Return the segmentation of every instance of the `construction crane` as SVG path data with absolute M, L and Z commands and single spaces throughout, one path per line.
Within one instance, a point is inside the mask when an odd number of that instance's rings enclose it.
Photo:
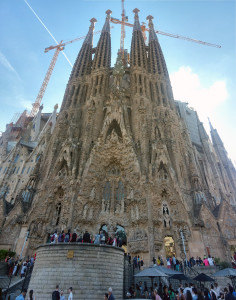
M 45 48 L 44 52 L 46 53 L 50 51 L 51 50 L 55 49 L 55 52 L 53 56 L 41 87 L 36 99 L 32 106 L 32 109 L 29 116 L 34 117 L 38 111 L 40 106 L 47 87 L 48 83 L 50 79 L 57 60 L 60 51 L 64 50 L 65 46 L 72 43 L 85 38 L 87 36 L 83 36 L 74 39 L 70 41 L 65 42 L 61 41 L 58 45 L 55 45 Z M 101 30 L 97 31 L 93 33 L 95 34 L 101 33 Z
M 121 31 L 120 48 L 120 52 L 122 52 L 122 56 L 124 57 L 124 48 L 125 30 L 125 26 L 131 27 L 135 26 L 132 24 L 125 21 L 127 21 L 127 17 L 125 15 L 124 0 L 121 0 L 122 8 L 122 13 L 121 15 L 122 19 L 120 20 L 116 18 L 111 17 L 111 22 L 115 24 L 121 24 Z M 184 40 L 197 43 L 208 46 L 219 48 L 222 46 L 214 44 L 195 39 L 183 36 L 182 35 L 169 33 L 158 30 L 155 33 L 167 36 Z M 146 31 L 150 31 L 149 30 L 144 22 L 142 22 L 141 29 L 144 37 L 145 43 L 147 38 L 146 35 Z

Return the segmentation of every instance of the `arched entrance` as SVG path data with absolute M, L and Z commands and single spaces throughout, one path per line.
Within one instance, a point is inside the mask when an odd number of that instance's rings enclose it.
M 115 234 L 117 239 L 117 244 L 119 247 L 123 247 L 126 251 L 127 245 L 127 238 L 125 230 L 123 226 L 118 225 L 116 226 L 116 230 Z
M 170 236 L 166 236 L 164 239 L 164 245 L 166 254 L 166 258 L 171 257 L 173 257 L 173 255 L 176 255 L 175 246 L 173 238 Z

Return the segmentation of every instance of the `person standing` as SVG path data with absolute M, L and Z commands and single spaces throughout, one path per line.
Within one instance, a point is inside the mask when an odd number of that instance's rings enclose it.
M 75 243 L 77 239 L 77 234 L 75 229 L 74 232 L 72 235 L 71 241 L 69 242 Z
M 27 292 L 27 290 L 25 289 L 23 289 L 20 295 L 18 297 L 17 296 L 15 300 L 24 300 L 26 296 Z
M 70 229 L 68 229 L 68 231 L 65 236 L 64 242 L 68 243 L 70 241 L 71 237 Z
M 108 300 L 109 295 L 107 294 L 109 293 L 105 293 L 104 296 L 104 300 Z
M 114 298 L 112 291 L 112 288 L 110 287 L 108 290 L 108 300 L 115 300 L 115 296 Z
M 172 260 L 173 265 L 173 269 L 176 270 L 176 259 L 175 255 L 173 255 Z
M 209 254 L 208 259 L 208 261 L 210 266 L 214 266 L 214 263 L 212 258 Z
M 36 297 L 34 295 L 33 290 L 30 290 L 28 298 L 28 300 L 36 300 Z
M 198 300 L 198 295 L 197 290 L 194 286 L 192 289 L 192 299 L 194 300 Z
M 61 290 L 60 293 L 60 300 L 65 300 L 65 298 L 63 290 Z
M 96 234 L 95 237 L 94 244 L 95 244 L 99 245 L 100 243 L 100 234 Z
M 53 291 L 52 296 L 52 300 L 60 300 L 60 298 L 59 285 L 56 285 L 56 289 Z
M 207 258 L 206 257 L 205 255 L 204 258 L 203 262 L 205 266 L 209 266 L 209 262 Z
M 69 293 L 68 300 L 73 300 L 73 298 L 72 287 L 70 287 L 68 291 L 69 291 Z
M 171 263 L 170 258 L 167 258 L 167 268 L 170 269 L 171 269 Z
M 183 288 L 179 288 L 178 299 L 179 300 L 185 300 L 185 298 L 183 292 Z
M 225 299 L 226 300 L 235 300 L 236 298 L 234 295 L 235 292 L 234 291 L 232 286 L 229 286 L 229 293 L 226 294 Z
M 83 242 L 86 243 L 91 243 L 90 235 L 87 230 L 86 230 L 83 236 Z
M 141 264 L 139 255 L 138 254 L 137 261 L 139 270 L 140 270 Z
M 170 297 L 168 291 L 168 287 L 166 286 L 164 286 L 163 291 L 163 300 L 170 300 Z

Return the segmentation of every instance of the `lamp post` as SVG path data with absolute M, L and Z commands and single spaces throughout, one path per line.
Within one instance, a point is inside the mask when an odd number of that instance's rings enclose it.
M 26 233 L 26 235 L 24 243 L 22 247 L 21 254 L 20 255 L 20 259 L 22 259 L 22 256 L 24 248 L 29 236 L 30 230 L 29 232 L 29 228 Z

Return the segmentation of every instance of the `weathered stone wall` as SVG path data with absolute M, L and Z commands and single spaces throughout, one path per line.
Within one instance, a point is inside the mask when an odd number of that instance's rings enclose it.
M 67 296 L 69 286 L 73 287 L 74 299 L 103 299 L 109 287 L 113 288 L 115 299 L 123 299 L 123 284 L 124 258 L 123 249 L 105 245 L 83 244 L 47 244 L 39 247 L 37 251 L 37 257 L 28 290 L 34 289 L 37 300 L 51 299 L 51 295 L 57 284 L 62 288 Z M 73 251 L 73 258 L 68 258 L 69 251 Z

